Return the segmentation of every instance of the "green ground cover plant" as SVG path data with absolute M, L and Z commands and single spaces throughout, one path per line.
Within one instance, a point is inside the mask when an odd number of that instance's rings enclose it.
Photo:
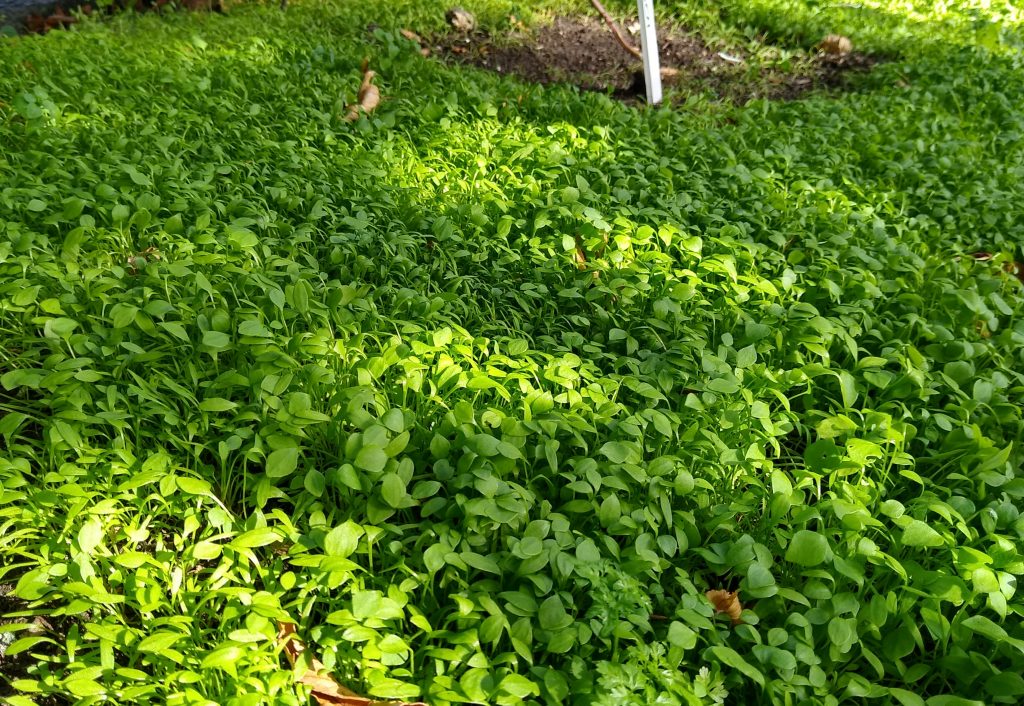
M 84 22 L 72 31 L 0 40 L 0 629 L 0 700 L 10 704 L 303 704 L 309 697 L 282 654 L 278 626 L 288 622 L 337 680 L 372 698 L 494 704 L 1016 704 L 1024 697 L 1021 496 L 1024 288 L 1012 269 L 1024 256 L 1024 73 L 1018 47 L 1020 15 L 1009 3 L 866 2 L 853 5 L 791 0 L 673 0 L 659 11 L 772 62 L 804 56 L 827 31 L 890 58 L 845 92 L 735 106 L 695 94 L 676 107 L 638 108 L 566 87 L 545 88 L 424 58 L 399 31 L 441 32 L 445 6 L 431 0 L 232 8 L 228 15 L 166 14 Z M 532 7 L 495 0 L 470 5 L 487 28 L 587 4 Z M 374 114 L 346 123 L 366 56 L 385 98 Z M 706 590 L 739 591 L 741 622 L 715 612 Z

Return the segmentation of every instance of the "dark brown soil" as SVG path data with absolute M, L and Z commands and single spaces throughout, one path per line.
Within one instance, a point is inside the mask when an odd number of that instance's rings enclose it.
M 65 636 L 73 621 L 68 618 L 57 619 L 52 623 L 41 616 L 33 616 L 24 601 L 19 600 L 12 594 L 13 586 L 0 583 L 0 625 L 11 623 L 32 623 L 40 633 L 46 633 L 55 639 L 60 640 Z M 35 661 L 29 652 L 23 652 L 16 655 L 0 655 L 0 703 L 6 697 L 16 695 L 15 691 L 10 687 L 10 683 L 16 679 L 29 677 L 28 669 Z M 42 706 L 59 706 L 65 702 L 55 696 L 35 697 L 36 702 Z M 4 652 L 14 637 L 23 637 L 27 634 L 23 631 L 13 636 L 7 633 L 4 640 Z M 57 648 L 51 645 L 43 645 L 33 651 L 54 652 Z
M 68 0 L 55 5 L 51 2 L 29 3 L 36 5 L 36 11 L 27 14 L 13 25 L 16 29 L 26 33 L 44 34 L 57 29 L 66 29 L 78 22 L 78 18 L 64 9 L 65 4 L 70 10 L 78 9 L 87 16 L 95 13 L 110 14 L 125 11 L 143 12 L 153 10 L 158 11 L 171 5 L 172 0 L 113 0 L 109 2 L 98 3 L 99 9 L 94 8 L 93 4 L 79 0 Z M 179 8 L 194 11 L 206 11 L 225 12 L 221 0 L 173 0 Z
M 435 48 L 446 59 L 489 69 L 504 74 L 513 74 L 529 81 L 543 84 L 570 83 L 586 90 L 610 92 L 626 100 L 644 96 L 642 63 L 621 46 L 604 23 L 593 17 L 557 17 L 554 22 L 531 33 L 520 31 L 498 37 L 483 33 L 447 35 L 438 41 Z M 794 99 L 811 90 L 842 87 L 848 73 L 868 70 L 877 60 L 856 52 L 841 56 L 817 55 L 783 66 L 781 62 L 766 64 L 748 60 L 739 52 L 712 48 L 696 35 L 676 27 L 658 27 L 661 68 L 669 70 L 662 80 L 668 91 L 675 89 L 684 94 L 709 92 L 714 96 L 741 104 L 755 98 Z M 639 39 L 627 33 L 627 39 L 639 45 Z
M 6 648 L 17 636 L 5 632 L 1 641 L 3 647 L 0 651 L 0 698 L 14 694 L 5 685 L 11 680 L 25 676 L 25 670 L 31 660 L 27 654 L 23 653 L 16 656 L 5 655 Z M 24 604 L 11 595 L 12 586 L 0 584 L 0 625 L 15 622 L 30 622 L 31 618 L 23 618 L 17 619 L 8 617 L 8 615 L 24 609 Z

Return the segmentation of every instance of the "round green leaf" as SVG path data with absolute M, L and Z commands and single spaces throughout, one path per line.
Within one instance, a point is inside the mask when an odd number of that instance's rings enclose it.
M 324 474 L 318 470 L 314 469 L 309 469 L 304 476 L 304 486 L 307 491 L 315 497 L 321 497 L 326 487 L 326 480 Z
M 828 543 L 826 538 L 819 533 L 808 530 L 799 530 L 792 538 L 786 552 L 786 560 L 799 565 L 808 567 L 820 564 L 825 560 L 828 550 Z
M 944 545 L 944 541 L 941 535 L 927 524 L 919 520 L 914 519 L 903 529 L 902 543 L 907 546 L 916 547 L 935 547 Z
M 298 448 L 294 447 L 287 447 L 273 452 L 267 457 L 266 471 L 267 475 L 272 478 L 281 478 L 289 475 L 296 469 L 298 460 Z
M 329 556 L 348 557 L 356 550 L 358 543 L 364 532 L 361 526 L 352 521 L 348 520 L 329 532 L 324 539 L 324 551 Z
M 231 341 L 229 334 L 218 331 L 206 331 L 203 335 L 202 342 L 204 346 L 217 350 L 225 349 L 230 345 Z
M 384 500 L 393 508 L 399 508 L 406 497 L 406 487 L 405 483 L 397 473 L 388 473 L 383 476 L 382 481 L 381 493 Z
M 354 461 L 354 465 L 358 468 L 373 473 L 378 473 L 384 470 L 388 461 L 388 455 L 382 447 L 375 445 L 367 445 L 360 449 Z

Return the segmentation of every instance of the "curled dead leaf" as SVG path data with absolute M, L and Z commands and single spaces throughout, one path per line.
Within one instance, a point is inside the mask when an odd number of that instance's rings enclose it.
M 742 606 L 738 598 L 738 591 L 717 590 L 710 590 L 706 592 L 706 596 L 714 607 L 717 613 L 726 613 L 731 619 L 734 626 L 742 623 L 741 612 L 742 614 Z
M 469 33 L 476 28 L 476 20 L 473 14 L 461 7 L 456 7 L 446 11 L 446 20 L 453 29 L 459 32 Z
M 423 44 L 422 38 L 416 33 L 410 30 L 406 29 L 401 29 L 400 34 L 405 38 L 409 40 L 419 44 Z
M 162 259 L 160 254 L 156 247 L 151 246 L 128 257 L 126 263 L 130 274 L 135 275 L 147 265 L 149 261 L 158 261 Z
M 834 34 L 828 34 L 819 45 L 819 49 L 824 53 L 834 56 L 844 56 L 851 53 L 853 48 L 851 40 L 845 36 Z
M 364 697 L 338 683 L 328 675 L 321 675 L 325 668 L 322 662 L 311 656 L 308 670 L 299 677 L 299 682 L 311 688 L 312 695 L 319 706 L 389 706 L 427 706 L 421 702 L 413 702 L 382 701 Z M 296 633 L 295 624 L 278 622 L 278 639 L 290 664 L 294 667 L 305 648 Z
M 363 77 L 357 97 L 359 101 L 346 107 L 347 111 L 345 120 L 351 122 L 357 120 L 362 113 L 370 114 L 379 104 L 381 99 L 379 88 L 372 83 L 377 73 L 368 68 L 368 60 L 364 60 L 362 65 Z
M 1016 277 L 1024 285 L 1024 262 L 1014 261 L 1004 261 L 1002 264 L 1002 269 L 1004 273 Z M 972 253 L 971 256 L 975 261 L 982 262 L 992 260 L 994 256 L 988 252 L 981 251 Z
M 586 269 L 587 263 L 587 258 L 585 252 L 585 247 L 582 239 L 579 234 L 574 234 L 575 248 L 574 256 L 578 269 Z

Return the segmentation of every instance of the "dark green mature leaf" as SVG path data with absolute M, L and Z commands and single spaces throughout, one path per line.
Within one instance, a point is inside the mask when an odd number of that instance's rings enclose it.
M 737 670 L 758 684 L 762 686 L 765 682 L 764 675 L 757 669 L 750 664 L 737 652 L 729 647 L 721 646 L 713 646 L 708 649 L 707 654 L 719 660 L 724 664 Z
M 566 627 L 572 623 L 572 618 L 567 615 L 563 604 L 557 595 L 553 595 L 542 602 L 539 609 L 539 621 L 540 627 L 546 630 L 558 630 Z
M 985 702 L 961 697 L 953 695 L 940 695 L 931 697 L 926 700 L 926 706 L 985 706 Z
M 1000 697 L 1019 697 L 1024 695 L 1024 678 L 1019 674 L 1008 672 L 1003 672 L 988 679 L 985 683 L 985 688 L 987 692 L 993 696 Z

